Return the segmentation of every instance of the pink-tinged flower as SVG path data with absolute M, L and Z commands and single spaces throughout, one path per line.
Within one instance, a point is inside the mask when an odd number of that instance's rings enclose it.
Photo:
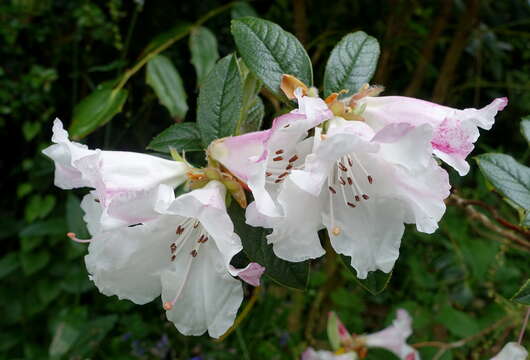
M 102 293 L 109 296 L 116 295 L 121 299 L 128 299 L 138 304 L 148 303 L 161 295 L 167 317 L 184 335 L 200 335 L 207 331 L 213 337 L 218 338 L 232 325 L 243 298 L 241 282 L 233 277 L 238 275 L 257 284 L 262 269 L 253 264 L 242 270 L 234 269 L 230 264 L 232 257 L 242 249 L 240 238 L 234 232 L 233 225 L 225 207 L 225 187 L 217 181 L 211 181 L 206 186 L 175 198 L 173 190 L 169 185 L 161 185 L 152 194 L 156 199 L 149 202 L 154 205 L 159 216 L 138 224 L 110 229 L 102 229 L 99 221 L 102 210 L 101 203 L 96 202 L 93 193 L 86 195 L 82 202 L 86 222 L 92 237 L 85 261 L 91 279 Z
M 52 145 L 43 150 L 44 154 L 52 159 L 55 164 L 55 185 L 63 189 L 68 189 L 84 187 L 94 188 L 96 199 L 100 202 L 104 209 L 101 220 L 104 225 L 109 227 L 141 222 L 156 215 L 151 204 L 146 203 L 146 199 L 152 199 L 151 192 L 155 191 L 159 184 L 164 184 L 175 187 L 182 183 L 186 180 L 186 173 L 189 169 L 188 165 L 182 162 L 172 161 L 144 154 L 131 152 L 91 150 L 85 145 L 70 141 L 68 135 L 59 119 L 55 119 L 53 127 Z
M 434 129 L 434 135 L 432 141 L 433 153 L 458 171 L 459 175 L 465 175 L 469 170 L 469 165 L 465 159 L 474 148 L 474 144 L 479 136 L 478 128 L 489 130 L 493 125 L 496 114 L 504 109 L 508 102 L 507 98 L 498 98 L 486 106 L 480 109 L 471 108 L 460 110 L 413 98 L 396 96 L 367 97 L 357 100 L 356 104 L 364 109 L 362 116 L 370 126 L 377 130 L 389 124 L 396 123 L 406 123 L 416 126 L 429 123 Z
M 279 193 L 278 200 L 284 208 L 285 216 L 281 218 L 251 218 L 250 224 L 273 227 L 273 232 L 268 237 L 277 256 L 289 261 L 299 261 L 322 255 L 323 251 L 316 233 L 324 224 L 330 235 L 331 243 L 336 252 L 349 256 L 359 278 L 366 278 L 369 271 L 381 270 L 385 272 L 391 271 L 398 256 L 405 223 L 415 223 L 419 231 L 431 233 L 436 230 L 438 222 L 445 211 L 444 199 L 448 196 L 450 187 L 447 173 L 437 165 L 431 154 L 432 127 L 426 124 L 416 127 L 406 124 L 391 124 L 376 133 L 363 122 L 335 118 L 329 122 L 328 133 L 321 136 L 318 127 L 315 132 L 315 146 L 312 154 L 307 156 L 303 169 L 293 171 Z
M 301 360 L 357 360 L 358 358 L 357 354 L 354 351 L 341 354 L 336 354 L 330 351 L 320 350 L 317 351 L 310 347 L 304 351 L 302 355 Z
M 397 312 L 397 316 L 392 325 L 378 332 L 362 336 L 361 338 L 365 343 L 368 348 L 373 347 L 383 348 L 391 352 L 403 360 L 420 360 L 419 353 L 413 348 L 407 344 L 406 339 L 412 334 L 412 330 L 411 326 L 412 320 L 408 312 L 400 308 Z
M 282 210 L 276 202 L 276 196 L 279 188 L 294 168 L 303 163 L 304 157 L 308 150 L 303 141 L 307 136 L 307 131 L 333 115 L 321 99 L 304 96 L 299 96 L 301 107 L 293 112 L 283 115 L 275 119 L 271 129 L 257 132 L 249 133 L 239 136 L 225 138 L 214 141 L 208 148 L 208 154 L 210 158 L 217 161 L 247 185 L 252 192 L 255 202 L 255 207 L 259 213 L 272 217 L 283 216 Z
M 528 355 L 528 351 L 524 347 L 519 344 L 515 342 L 508 342 L 503 348 L 500 353 L 499 353 L 494 357 L 490 360 L 523 360 L 527 359 Z

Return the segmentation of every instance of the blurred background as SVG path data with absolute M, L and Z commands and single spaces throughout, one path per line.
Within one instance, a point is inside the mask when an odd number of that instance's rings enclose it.
M 387 288 L 376 296 L 360 286 L 342 264 L 322 260 L 314 261 L 307 291 L 303 292 L 282 288 L 265 278 L 259 294 L 255 292 L 256 304 L 235 332 L 219 343 L 207 337 L 184 337 L 166 320 L 159 301 L 142 307 L 99 294 L 87 277 L 83 261 L 85 247 L 69 242 L 64 234 L 69 230 L 86 236 L 79 203 L 84 191 L 60 191 L 53 186 L 53 164 L 39 152 L 50 143 L 52 121 L 56 116 L 69 125 L 75 105 L 104 81 L 115 79 L 131 66 L 152 39 L 180 23 L 193 23 L 212 10 L 229 3 L 223 1 L 115 0 L 0 0 L 0 140 L 2 144 L 0 198 L 0 359 L 36 359 L 57 358 L 80 359 L 296 359 L 308 345 L 326 349 L 325 323 L 327 311 L 335 310 L 349 329 L 356 333 L 377 331 L 390 323 L 397 308 L 406 308 L 414 318 L 412 344 L 433 340 L 447 343 L 467 338 L 463 345 L 447 351 L 441 359 L 485 359 L 499 351 L 503 344 L 516 338 L 522 321 L 521 308 L 508 300 L 530 275 L 528 257 L 530 249 L 486 228 L 460 206 L 450 206 L 438 232 L 431 236 L 420 234 L 409 228 L 402 243 L 401 254 Z M 417 97 L 458 108 L 486 106 L 494 97 L 508 96 L 510 105 L 498 116 L 494 129 L 483 134 L 473 154 L 504 151 L 527 165 L 530 157 L 527 144 L 519 131 L 520 118 L 530 114 L 530 2 L 526 0 L 449 0 L 427 1 L 412 0 L 258 1 L 229 5 L 202 25 L 214 33 L 221 57 L 236 50 L 230 32 L 230 19 L 251 14 L 276 22 L 301 40 L 312 59 L 317 87 L 322 81 L 324 66 L 334 45 L 347 33 L 361 29 L 381 42 L 381 57 L 373 83 L 386 86 L 386 93 Z M 114 150 L 143 151 L 153 136 L 176 121 L 194 121 L 198 83 L 186 37 L 163 51 L 177 67 L 184 84 L 189 109 L 184 118 L 172 117 L 146 82 L 143 69 L 134 75 L 126 85 L 129 95 L 123 110 L 109 123 L 83 140 L 88 146 Z M 517 214 L 489 189 L 473 163 L 471 174 L 462 179 L 449 170 L 457 194 L 468 199 L 477 199 L 494 207 L 503 218 L 517 224 Z M 267 93 L 263 93 L 267 127 L 278 109 Z M 440 348 L 419 345 L 423 357 L 430 360 Z M 381 351 L 369 351 L 367 359 L 393 359 L 391 354 Z

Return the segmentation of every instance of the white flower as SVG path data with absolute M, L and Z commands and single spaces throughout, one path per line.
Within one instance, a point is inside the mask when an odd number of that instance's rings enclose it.
M 367 96 L 356 101 L 356 106 L 365 107 L 362 116 L 370 126 L 377 130 L 389 124 L 396 123 L 406 123 L 416 126 L 429 123 L 434 129 L 434 136 L 432 140 L 433 151 L 435 155 L 456 169 L 460 175 L 465 175 L 469 170 L 469 165 L 465 160 L 469 153 L 473 150 L 475 141 L 479 138 L 478 128 L 489 130 L 492 126 L 498 111 L 502 111 L 507 104 L 507 98 L 498 98 L 482 109 L 471 108 L 460 110 L 413 98 L 397 96 L 389 96 L 375 97 Z
M 168 319 L 173 322 L 179 331 L 186 335 L 200 335 L 207 331 L 213 337 L 219 337 L 232 325 L 243 298 L 243 291 L 240 281 L 232 277 L 239 275 L 259 284 L 260 269 L 251 264 L 245 271 L 235 269 L 229 264 L 232 257 L 242 249 L 240 238 L 234 232 L 233 225 L 225 207 L 225 187 L 217 181 L 211 181 L 205 187 L 182 195 L 175 199 L 173 189 L 167 185 L 160 185 L 151 195 L 155 198 L 149 202 L 160 215 L 139 224 L 107 230 L 98 228 L 102 205 L 96 202 L 93 193 L 84 197 L 82 205 L 92 237 L 85 261 L 92 280 L 103 294 L 128 299 L 138 304 L 147 303 L 161 295 Z
M 500 353 L 499 353 L 494 357 L 490 360 L 523 360 L 527 359 L 528 351 L 524 347 L 517 343 L 513 342 L 508 342 L 503 348 Z
M 404 360 L 420 360 L 419 353 L 413 348 L 407 344 L 406 339 L 412 334 L 412 330 L 411 326 L 412 320 L 409 314 L 404 309 L 399 309 L 397 312 L 397 316 L 392 325 L 378 332 L 363 336 L 361 338 L 369 348 L 374 347 L 383 348 L 393 353 L 401 359 Z
M 322 252 L 316 232 L 323 224 L 328 230 L 333 248 L 340 253 L 351 257 L 351 264 L 356 270 L 359 278 L 366 278 L 368 272 L 379 269 L 387 273 L 391 270 L 399 254 L 400 241 L 404 230 L 404 223 L 415 223 L 419 231 L 430 233 L 436 230 L 437 224 L 446 209 L 443 201 L 449 194 L 448 174 L 439 167 L 431 155 L 432 128 L 428 125 L 415 127 L 405 124 L 392 124 L 375 133 L 363 122 L 335 118 L 330 121 L 328 133 L 321 138 L 317 130 L 315 136 L 316 145 L 312 154 L 307 156 L 303 170 L 293 170 L 277 198 L 284 205 L 286 216 L 281 219 L 266 219 L 261 222 L 275 229 L 268 239 L 272 242 L 276 255 L 290 261 L 304 260 Z M 306 218 L 301 227 L 301 216 Z M 314 232 L 313 236 L 308 236 L 307 232 Z M 306 196 L 299 195 L 305 191 Z
M 69 141 L 68 135 L 59 119 L 54 120 L 52 140 L 54 144 L 43 150 L 44 154 L 51 158 L 55 164 L 55 185 L 63 189 L 86 187 L 94 188 L 96 197 L 103 207 L 102 220 L 103 226 L 108 227 L 118 226 L 128 223 L 137 223 L 156 216 L 152 206 L 143 207 L 147 204 L 145 200 L 152 198 L 151 193 L 160 184 L 166 184 L 175 187 L 185 181 L 188 167 L 185 163 L 168 160 L 140 153 L 131 152 L 90 150 L 86 145 Z
M 359 358 L 355 352 L 349 352 L 341 354 L 336 354 L 330 351 L 321 350 L 315 351 L 313 348 L 309 347 L 304 352 L 302 355 L 301 360 L 356 360 Z
M 298 93 L 299 109 L 276 118 L 273 122 L 272 128 L 264 131 L 249 133 L 239 136 L 225 138 L 214 141 L 208 148 L 208 154 L 210 158 L 219 162 L 234 175 L 246 184 L 252 192 L 256 203 L 250 207 L 256 209 L 259 213 L 269 217 L 276 217 L 284 215 L 276 201 L 277 192 L 282 183 L 294 168 L 303 163 L 305 154 L 309 151 L 308 144 L 303 142 L 307 135 L 307 131 L 333 115 L 321 99 L 302 96 Z

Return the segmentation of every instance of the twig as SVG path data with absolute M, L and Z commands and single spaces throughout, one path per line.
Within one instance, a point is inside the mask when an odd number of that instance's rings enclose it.
M 469 203 L 469 200 L 461 198 L 454 194 L 452 194 L 447 200 L 447 205 L 455 205 L 464 209 L 469 218 L 480 221 L 484 226 L 493 231 L 503 236 L 509 240 L 514 242 L 530 250 L 530 242 L 526 240 L 510 229 L 506 229 L 496 224 L 488 217 L 484 214 L 478 211 L 474 208 L 475 202 L 473 205 Z M 517 226 L 512 224 L 511 224 L 513 226 Z
M 527 309 L 525 317 L 523 323 L 518 339 L 518 344 L 521 345 L 528 323 L 528 322 L 530 315 L 530 305 Z
M 433 360 L 437 360 L 441 358 L 446 351 L 452 349 L 464 346 L 466 344 L 484 336 L 493 331 L 503 326 L 511 320 L 511 316 L 509 315 L 501 319 L 496 322 L 490 326 L 477 333 L 460 340 L 454 342 L 448 343 L 436 341 L 431 341 L 418 343 L 411 345 L 415 348 L 428 347 L 436 347 L 441 349 L 433 356 Z

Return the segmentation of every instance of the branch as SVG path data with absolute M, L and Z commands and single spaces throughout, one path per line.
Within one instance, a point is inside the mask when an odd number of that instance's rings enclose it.
M 449 18 L 451 14 L 453 0 L 443 0 L 440 4 L 440 12 L 428 37 L 423 48 L 410 83 L 405 91 L 405 96 L 414 96 L 421 87 L 423 83 L 428 65 L 431 63 L 433 58 L 435 49 L 439 39 L 446 27 Z
M 501 235 L 507 239 L 520 245 L 530 250 L 530 242 L 523 237 L 513 231 L 516 226 L 501 218 L 496 212 L 493 214 L 494 218 L 502 219 L 502 224 L 506 227 L 509 223 L 509 229 L 504 228 L 496 224 L 488 217 L 475 209 L 474 205 L 485 206 L 489 210 L 493 209 L 489 205 L 478 202 L 481 205 L 477 205 L 477 201 L 465 199 L 453 194 L 447 199 L 447 205 L 454 205 L 462 208 L 470 219 L 479 221 L 487 228 Z M 524 231 L 524 235 L 527 231 L 518 227 L 518 232 Z
M 447 95 L 449 89 L 453 81 L 453 76 L 462 54 L 467 44 L 472 31 L 478 20 L 478 16 L 480 1 L 478 0 L 470 0 L 466 11 L 461 15 L 454 38 L 449 49 L 446 54 L 433 92 L 432 101 L 439 103 L 443 103 Z

